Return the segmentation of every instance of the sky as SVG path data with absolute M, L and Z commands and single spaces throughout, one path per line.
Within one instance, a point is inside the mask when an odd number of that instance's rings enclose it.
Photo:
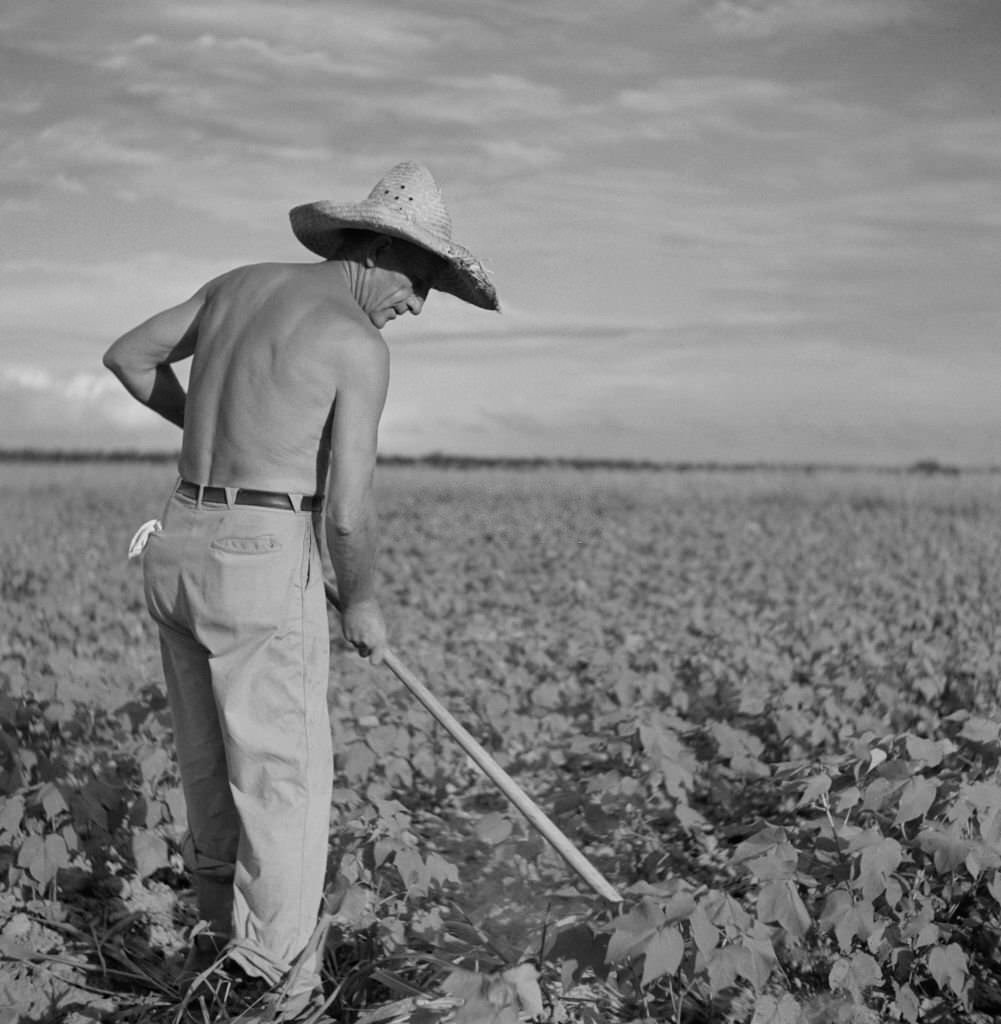
M 905 464 L 927 457 L 958 465 L 1001 465 L 1001 74 L 1001 4 L 994 0 L 415 0 L 403 4 L 307 0 L 3 0 L 0 17 L 0 447 L 175 449 L 179 433 L 130 398 L 100 362 L 114 338 L 233 266 L 266 261 L 315 261 L 289 231 L 288 209 L 313 200 L 357 201 L 401 159 L 425 162 L 443 190 L 458 240 L 488 266 L 502 302 L 500 315 L 434 292 L 421 315 L 387 325 L 393 377 L 379 438 L 382 453 L 746 462 Z

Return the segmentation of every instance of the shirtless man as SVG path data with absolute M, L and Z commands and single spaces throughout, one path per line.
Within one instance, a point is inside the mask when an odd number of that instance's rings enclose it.
M 438 187 L 425 167 L 410 162 L 395 166 L 360 204 L 313 203 L 291 210 L 293 232 L 324 262 L 243 266 L 209 282 L 190 299 L 151 318 L 114 342 L 103 360 L 136 399 L 184 430 L 177 483 L 143 557 L 146 599 L 158 631 L 189 822 L 188 850 L 201 916 L 210 929 L 197 936 L 186 969 L 190 977 L 222 951 L 247 973 L 266 979 L 278 992 L 277 1019 L 295 1019 L 318 991 L 322 950 L 306 950 L 317 920 L 324 884 L 332 777 L 332 755 L 327 706 L 329 639 L 319 540 L 324 533 L 342 604 L 342 631 L 346 641 L 377 665 L 386 649 L 386 627 L 375 593 L 377 528 L 373 489 L 378 427 L 388 387 L 389 354 L 380 330 L 399 315 L 421 313 L 430 288 L 447 291 L 482 308 L 498 309 L 496 294 L 480 263 L 451 239 L 451 223 Z M 187 394 L 170 365 L 192 356 Z

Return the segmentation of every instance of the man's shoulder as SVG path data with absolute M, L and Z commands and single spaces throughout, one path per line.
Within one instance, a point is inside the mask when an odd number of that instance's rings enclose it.
M 308 271 L 312 264 L 270 261 L 244 264 L 233 267 L 209 281 L 205 287 L 231 287 L 250 282 L 256 286 L 269 285 L 296 287 L 307 283 L 309 276 Z
M 349 377 L 358 374 L 368 377 L 388 374 L 389 360 L 389 349 L 381 333 L 364 316 L 358 317 L 352 316 L 350 320 L 342 320 L 330 333 L 330 341 L 335 349 L 335 357 L 341 371 Z

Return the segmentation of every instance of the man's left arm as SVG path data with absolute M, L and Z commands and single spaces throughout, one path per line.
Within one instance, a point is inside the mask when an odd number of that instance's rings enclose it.
M 205 288 L 186 301 L 157 314 L 120 337 L 109 348 L 103 356 L 103 364 L 115 374 L 133 397 L 172 423 L 183 428 L 186 395 L 171 365 L 192 355 L 197 338 L 199 317 L 205 301 Z

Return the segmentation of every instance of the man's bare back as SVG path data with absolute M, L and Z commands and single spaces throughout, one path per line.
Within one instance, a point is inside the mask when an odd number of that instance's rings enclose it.
M 382 362 L 386 344 L 350 294 L 340 262 L 316 264 L 261 264 L 239 268 L 206 285 L 198 320 L 185 412 L 183 445 L 179 465 L 181 476 L 195 483 L 307 494 L 323 492 L 330 442 L 330 416 L 342 375 L 364 371 L 364 362 Z

